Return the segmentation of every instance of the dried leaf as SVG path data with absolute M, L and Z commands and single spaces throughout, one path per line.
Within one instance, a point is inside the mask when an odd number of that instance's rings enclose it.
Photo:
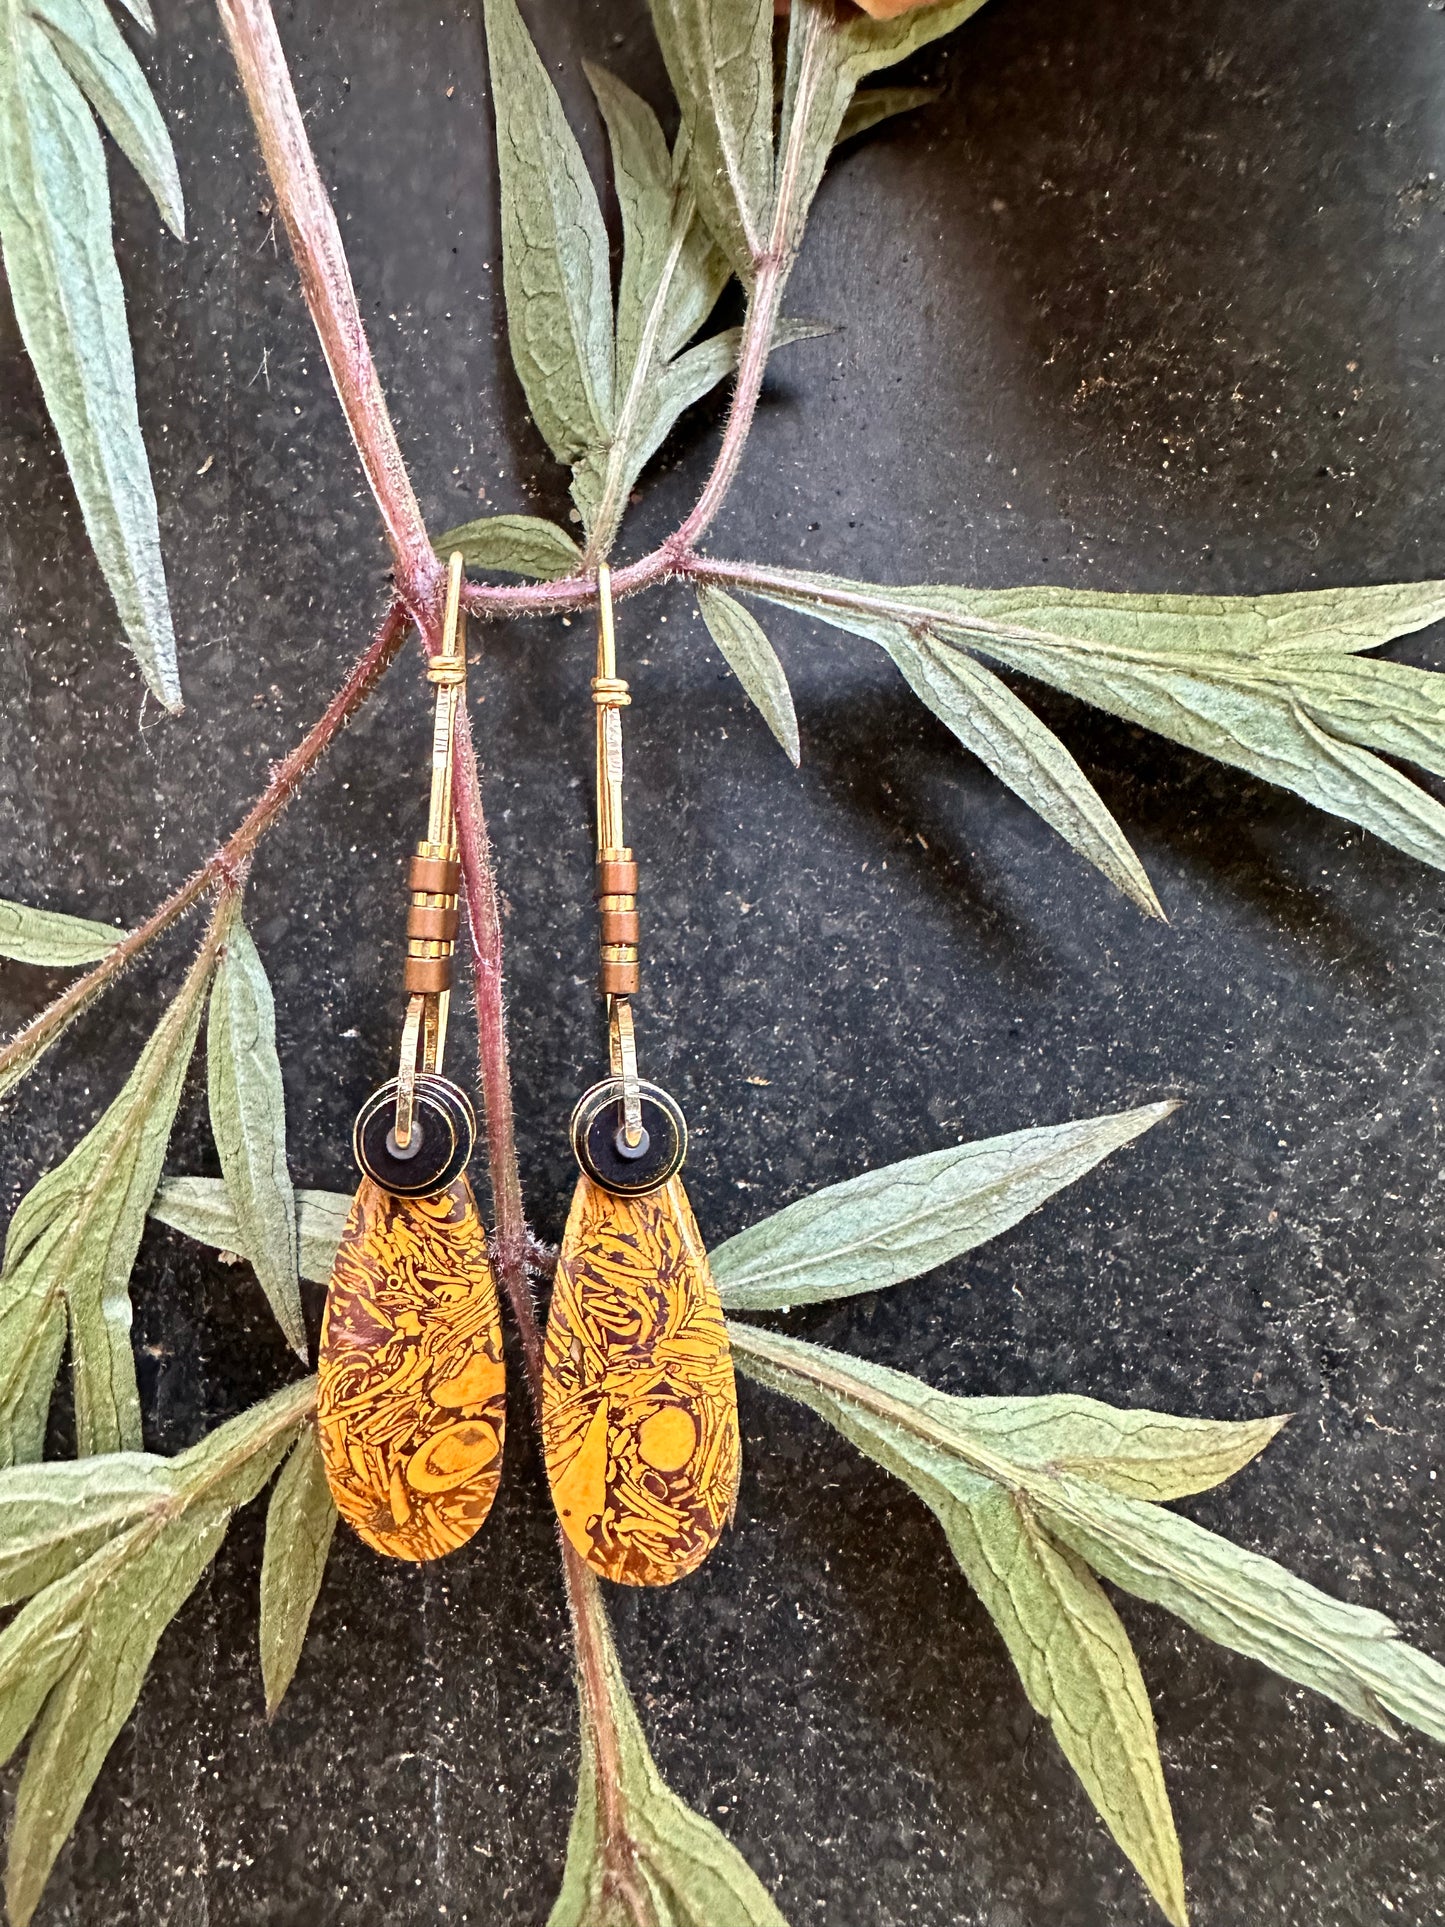
M 43 910 L 7 900 L 0 900 L 0 956 L 36 966 L 67 968 L 93 962 L 109 954 L 125 933 L 109 926 L 86 919 Z
M 917 1276 L 1002 1233 L 1057 1192 L 1171 1113 L 1176 1105 L 1166 1102 L 1051 1127 L 1040 1127 L 930 1153 L 875 1170 L 810 1195 L 722 1244 L 710 1257 L 723 1305 L 730 1310 L 782 1309 L 884 1288 Z
M 512 356 L 533 417 L 557 460 L 569 465 L 611 436 L 613 416 L 613 328 L 608 241 L 596 194 L 554 88 L 512 0 L 485 0 L 484 8 L 496 123 L 502 214 L 504 286 Z
M 0 1605 L 9 1607 L 62 1577 L 102 1545 L 171 1501 L 176 1490 L 175 1461 L 137 1452 L 122 1452 L 75 1460 L 14 1465 L 0 1472 Z
M 488 571 L 517 574 L 540 582 L 575 575 L 582 561 L 582 550 L 562 528 L 546 519 L 522 515 L 492 515 L 453 528 L 436 538 L 435 551 L 444 557 L 459 549 L 467 566 Z
M 111 238 L 111 210 L 104 153 L 84 94 L 88 94 L 155 193 L 163 214 L 180 231 L 180 190 L 170 145 L 144 78 L 99 0 L 0 0 L 0 247 L 16 318 L 61 445 L 93 545 L 147 683 L 168 709 L 181 706 L 175 643 L 160 548 L 155 496 L 140 430 L 122 287 Z
M 210 1122 L 241 1233 L 242 1244 L 287 1341 L 304 1362 L 308 1357 L 306 1328 L 299 1293 L 296 1203 L 287 1164 L 284 1090 L 275 1037 L 274 1002 L 265 969 L 236 906 L 227 922 L 210 1001 L 207 1041 Z
M 1176 1614 L 1205 1636 L 1331 1698 L 1358 1717 L 1390 1732 L 1398 1719 L 1445 1743 L 1445 1667 L 1401 1641 L 1394 1623 L 1380 1613 L 1334 1600 L 1268 1559 L 1248 1551 L 1182 1517 L 1074 1477 L 1064 1477 L 1042 1499 L 1051 1530 L 1109 1581 Z
M 889 87 L 863 90 L 855 94 L 840 124 L 834 143 L 839 145 L 870 130 L 888 119 L 933 103 L 941 96 L 937 88 L 911 87 Z
M 769 0 L 651 0 L 652 16 L 687 135 L 691 178 L 704 219 L 745 283 L 752 283 L 755 262 L 766 242 L 773 192 L 773 125 L 772 8 Z
M 163 1180 L 150 1207 L 150 1216 L 204 1244 L 246 1256 L 235 1211 L 223 1180 L 183 1177 Z M 296 1192 L 299 1241 L 299 1269 L 302 1279 L 327 1284 L 352 1200 L 349 1195 L 320 1190 L 301 1189 Z
M 800 763 L 800 747 L 796 715 L 786 673 L 765 633 L 746 608 L 726 593 L 708 584 L 698 585 L 698 604 L 713 641 L 795 767 Z
M 0 1464 L 40 1458 L 53 1383 L 69 1323 L 78 1448 L 81 1456 L 140 1446 L 140 1412 L 130 1340 L 131 1312 L 128 1284 L 149 1204 L 157 1185 L 186 1070 L 193 1050 L 218 936 L 214 925 L 177 997 L 162 1018 L 119 1096 L 73 1151 L 23 1198 L 10 1223 L 0 1281 Z
M 1112 596 L 1050 589 L 995 592 L 933 586 L 886 587 L 768 569 L 765 583 L 748 580 L 745 589 L 884 644 L 898 622 L 954 650 L 980 653 L 1204 754 L 1285 787 L 1332 814 L 1354 821 L 1432 867 L 1445 868 L 1445 807 L 1359 743 L 1372 743 L 1439 768 L 1445 756 L 1440 706 L 1429 690 L 1430 673 L 1388 663 L 1352 664 L 1350 652 L 1410 631 L 1445 614 L 1445 592 L 1438 583 L 1248 598 Z
M 25 1927 L 106 1755 L 135 1702 L 159 1637 L 204 1572 L 235 1509 L 252 1498 L 271 1475 L 309 1409 L 315 1390 L 309 1382 L 278 1394 L 217 1431 L 170 1462 L 129 1454 L 117 1486 L 149 1476 L 167 1490 L 163 1501 L 134 1505 L 131 1524 L 123 1501 L 109 1500 L 114 1535 L 84 1557 L 83 1535 L 31 1566 L 37 1584 L 49 1579 L 0 1635 L 0 1757 L 7 1758 L 31 1732 L 10 1838 L 5 1890 L 12 1927 Z M 55 1478 L 49 1513 L 58 1520 L 58 1501 L 68 1496 L 106 1503 L 99 1465 L 92 1466 L 82 1490 L 78 1467 L 63 1465 L 0 1474 L 0 1506 L 9 1482 Z
M 611 1842 L 651 1902 L 656 1927 L 786 1927 L 785 1921 L 746 1861 L 711 1822 L 685 1805 L 661 1779 L 651 1756 L 624 1679 L 606 1620 L 592 1593 L 606 1707 L 599 1713 L 616 1735 L 617 1784 L 613 1789 L 624 1838 Z M 608 1881 L 607 1841 L 598 1794 L 598 1769 L 590 1736 L 600 1717 L 589 1707 L 585 1685 L 581 1692 L 583 1740 L 577 1801 L 569 1836 L 562 1889 L 548 1918 L 548 1927 L 635 1927 L 639 1915 L 617 1883 Z
M 309 1423 L 302 1431 L 279 1476 L 269 1504 L 260 1589 L 260 1648 L 268 1717 L 273 1717 L 294 1675 L 324 1573 L 337 1516 L 327 1482 L 315 1426 Z
M 952 730 L 958 740 L 1147 915 L 1167 921 L 1142 865 L 1118 825 L 1063 743 L 994 675 L 962 650 L 943 648 L 924 635 L 915 639 L 899 624 L 884 646 L 917 696 Z

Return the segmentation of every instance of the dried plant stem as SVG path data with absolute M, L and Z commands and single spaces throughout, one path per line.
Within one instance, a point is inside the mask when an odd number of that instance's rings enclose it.
M 218 0 L 219 12 L 240 76 L 301 279 L 303 291 L 365 472 L 381 514 L 396 565 L 398 591 L 417 621 L 425 624 L 439 598 L 443 581 L 401 453 L 368 343 L 333 207 L 318 173 L 268 0 Z
M 188 879 L 90 971 L 76 981 L 0 1049 L 0 1090 L 46 1047 L 50 1040 L 113 982 L 142 950 L 189 911 L 205 894 L 248 863 L 259 842 L 290 801 L 302 781 L 375 686 L 405 639 L 412 620 L 400 603 L 394 603 L 366 651 L 355 662 L 328 707 L 296 747 L 274 769 L 270 781 L 228 840 Z

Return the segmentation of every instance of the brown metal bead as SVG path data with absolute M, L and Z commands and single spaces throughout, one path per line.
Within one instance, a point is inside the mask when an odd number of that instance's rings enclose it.
M 459 921 L 459 913 L 456 907 L 445 908 L 413 903 L 408 909 L 406 932 L 409 938 L 450 942 L 456 938 Z
M 603 995 L 620 996 L 635 994 L 640 988 L 640 966 L 635 958 L 627 962 L 603 958 L 599 974 L 599 986 Z
M 408 888 L 414 892 L 441 895 L 454 895 L 458 893 L 460 882 L 460 862 L 456 859 L 417 856 L 411 858 L 408 870 Z
M 636 909 L 611 909 L 603 908 L 600 916 L 601 940 L 604 944 L 637 946 L 640 934 L 640 919 Z
M 635 897 L 638 891 L 638 864 L 629 857 L 623 858 L 599 858 L 597 865 L 596 893 L 600 897 L 620 895 Z
M 451 990 L 452 985 L 453 958 L 449 955 L 436 957 L 419 957 L 408 955 L 405 962 L 404 987 L 408 994 L 433 994 Z

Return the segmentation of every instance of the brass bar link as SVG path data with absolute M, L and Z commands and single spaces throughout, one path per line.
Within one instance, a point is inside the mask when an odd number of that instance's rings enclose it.
M 418 1046 L 427 999 L 420 995 L 413 995 L 409 1001 L 403 1029 L 398 1076 L 394 1136 L 396 1146 L 404 1151 L 410 1144 L 413 1125 L 416 1079 L 418 1068 Z
M 643 1130 L 634 1026 L 629 1002 L 624 996 L 610 999 L 609 1016 L 609 1038 L 612 1075 L 623 1083 L 623 1139 L 628 1146 L 635 1146 L 642 1140 Z

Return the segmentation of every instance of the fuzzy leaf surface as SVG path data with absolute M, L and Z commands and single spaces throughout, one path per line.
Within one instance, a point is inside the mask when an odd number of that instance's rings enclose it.
M 131 1307 L 128 1285 L 150 1202 L 155 1192 L 197 1032 L 206 985 L 214 963 L 215 939 L 210 937 L 143 1052 L 119 1096 L 63 1162 L 43 1176 L 19 1204 L 9 1227 L 0 1279 L 0 1464 L 40 1458 L 51 1395 L 68 1323 L 79 1455 L 134 1449 L 141 1444 L 140 1408 L 130 1339 Z
M 297 1211 L 287 1162 L 284 1090 L 276 1046 L 274 1004 L 269 979 L 237 907 L 227 925 L 210 998 L 207 1043 L 210 1122 L 246 1252 L 288 1343 L 304 1362 L 307 1358 L 307 1336 L 299 1293 Z
M 574 574 L 582 560 L 582 550 L 560 526 L 543 518 L 524 515 L 493 515 L 454 527 L 436 539 L 436 553 L 444 558 L 459 549 L 467 566 L 494 572 L 511 573 L 541 582 Z
M 786 1923 L 748 1863 L 711 1822 L 684 1804 L 661 1779 L 648 1748 L 608 1630 L 599 1612 L 608 1710 L 617 1735 L 618 1771 L 622 1819 L 638 1879 L 652 1904 L 656 1927 L 786 1927 Z M 548 1927 L 635 1927 L 637 1915 L 621 1894 L 605 1885 L 604 1837 L 598 1798 L 596 1762 L 588 1738 L 588 1710 L 584 1700 L 582 1753 L 577 1800 L 569 1835 L 562 1888 L 548 1918 Z
M 273 1717 L 294 1676 L 325 1569 L 337 1516 L 327 1482 L 315 1425 L 305 1425 L 279 1475 L 269 1504 L 260 1588 L 260 1649 L 268 1717 Z
M 916 695 L 993 773 L 1146 914 L 1164 922 L 1163 911 L 1140 861 L 1113 817 L 1068 750 L 1045 724 L 995 675 L 963 650 L 944 648 L 925 636 L 914 638 L 900 624 L 884 646 Z
M 893 588 L 772 570 L 756 593 L 883 644 L 897 622 L 961 652 L 979 653 L 1192 749 L 1293 791 L 1321 809 L 1360 825 L 1430 866 L 1445 869 L 1445 807 L 1361 744 L 1374 744 L 1439 770 L 1445 757 L 1444 707 L 1433 691 L 1434 673 L 1385 662 L 1351 665 L 1352 653 L 1435 621 L 1445 607 L 1438 582 L 1248 598 L 1118 596 L 1050 589 L 991 592 L 925 585 Z
M 797 720 L 787 676 L 773 646 L 757 621 L 741 603 L 710 584 L 698 585 L 699 607 L 713 641 L 794 766 L 801 762 Z
M 170 144 L 144 79 L 100 0 L 0 0 L 0 250 L 17 322 L 55 427 L 88 532 L 137 660 L 153 693 L 169 709 L 181 706 L 175 642 L 160 547 L 155 496 L 138 417 L 123 291 L 114 253 L 105 157 L 86 93 L 151 186 L 167 218 L 180 228 L 180 191 Z
M 835 145 L 839 145 L 868 131 L 889 119 L 933 103 L 939 98 L 939 89 L 922 87 L 887 87 L 862 90 L 856 93 L 844 115 L 835 138 Z
M 613 318 L 608 241 L 595 190 L 555 89 L 513 0 L 483 0 L 496 127 L 502 208 L 503 278 L 512 357 L 532 415 L 556 459 L 569 466 L 611 435 L 613 412 Z
M 0 956 L 32 965 L 55 968 L 69 968 L 97 961 L 110 953 L 125 933 L 96 921 L 38 909 L 8 900 L 0 900 Z
M 6 1872 L 6 1898 L 12 1927 L 27 1927 L 58 1853 L 114 1740 L 134 1705 L 161 1634 L 197 1583 L 220 1542 L 232 1513 L 260 1490 L 285 1452 L 315 1395 L 310 1381 L 271 1397 L 172 1461 L 149 1461 L 157 1481 L 169 1480 L 169 1494 L 34 1594 L 0 1635 L 0 1755 L 7 1759 L 30 1733 L 30 1743 L 16 1801 Z M 26 1468 L 31 1479 L 70 1467 Z M 133 1462 L 121 1478 L 139 1476 Z
M 1167 1102 L 1050 1127 L 1037 1127 L 904 1160 L 818 1191 L 721 1244 L 709 1258 L 724 1306 L 730 1310 L 780 1309 L 882 1289 L 920 1275 L 1004 1232 L 1053 1195 L 1170 1114 L 1175 1105 Z
M 772 7 L 769 0 L 651 0 L 653 22 L 681 113 L 688 144 L 691 178 L 705 221 L 746 284 L 752 281 L 755 259 L 765 243 L 773 193 L 773 120 Z
M 151 1205 L 149 1214 L 160 1222 L 204 1244 L 248 1258 L 232 1201 L 222 1180 L 194 1177 L 164 1179 Z M 352 1199 L 348 1194 L 302 1188 L 296 1192 L 300 1274 L 306 1281 L 328 1283 Z

